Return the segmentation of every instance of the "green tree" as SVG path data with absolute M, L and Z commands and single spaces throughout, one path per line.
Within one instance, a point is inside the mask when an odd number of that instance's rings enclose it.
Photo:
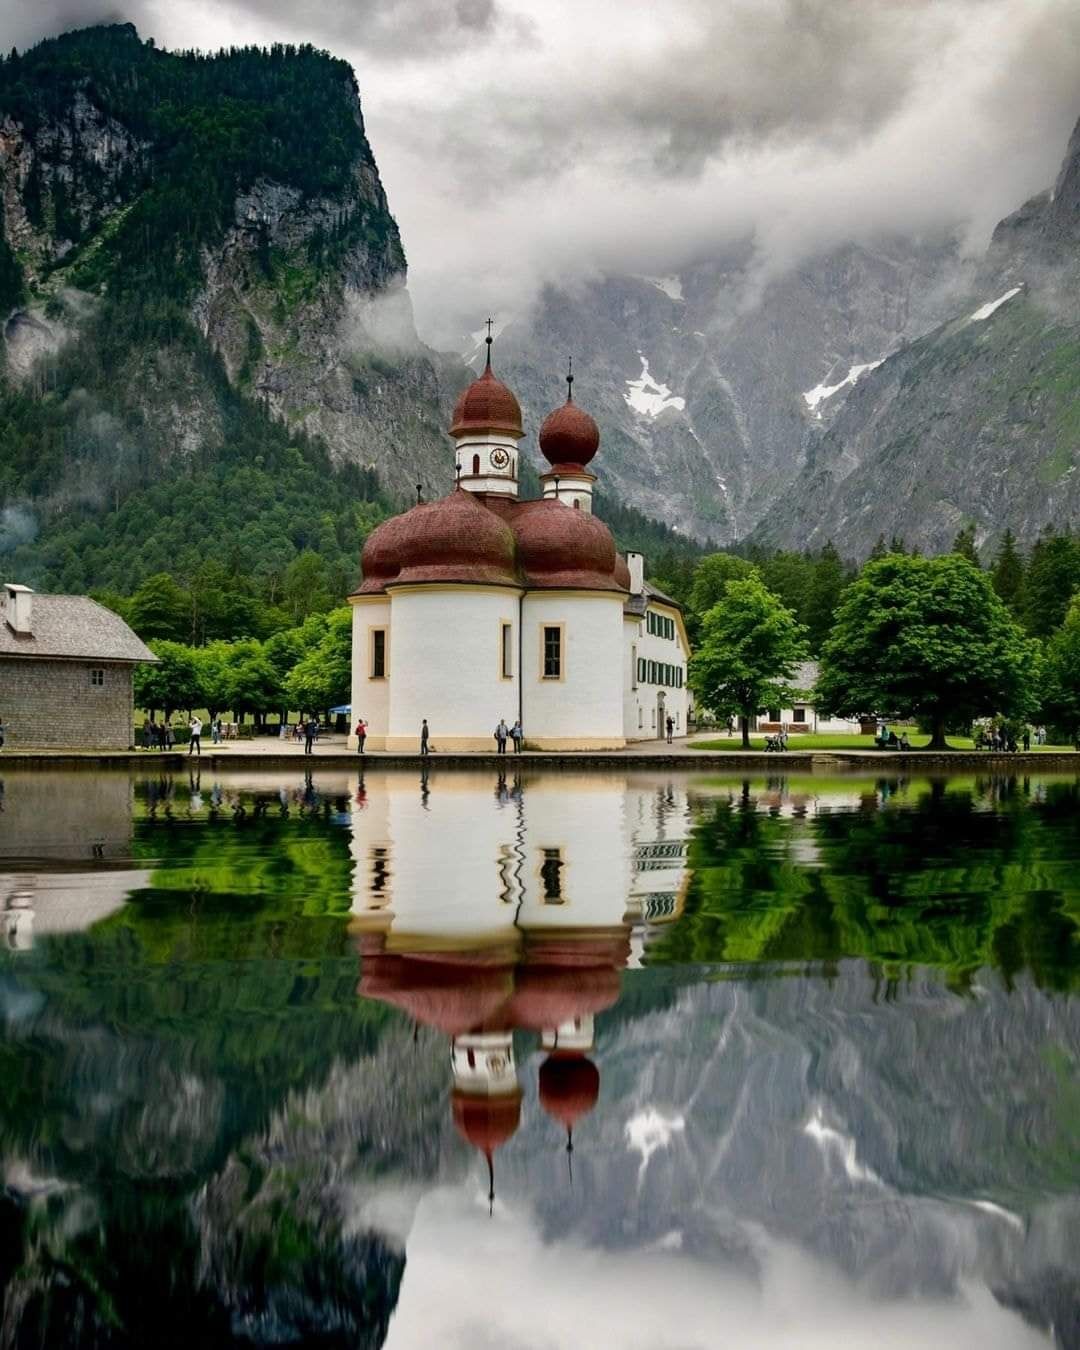
M 246 712 L 252 712 L 260 723 L 268 711 L 283 706 L 283 693 L 281 683 L 261 643 L 252 639 L 231 643 L 230 676 L 231 680 L 230 689 L 233 708 L 241 722 Z
M 176 643 L 190 642 L 192 635 L 192 595 L 180 586 L 170 574 L 161 572 L 147 578 L 131 598 L 128 607 L 128 621 L 142 639 L 148 643 L 155 639 L 161 639 Z
M 212 722 L 220 712 L 234 705 L 235 692 L 233 675 L 232 644 L 222 641 L 216 641 L 194 650 L 195 665 L 203 701 Z
M 1039 637 L 1048 637 L 1062 625 L 1073 593 L 1080 585 L 1080 545 L 1068 529 L 1060 534 L 1049 528 L 1037 540 L 1031 551 L 1024 579 L 1022 606 L 1022 619 L 1029 633 Z
M 282 589 L 284 606 L 292 615 L 296 623 L 315 613 L 329 610 L 334 605 L 326 563 L 319 554 L 311 550 L 305 550 L 289 564 L 285 571 Z
M 1047 645 L 1044 677 L 1046 718 L 1052 725 L 1067 731 L 1074 744 L 1080 744 L 1080 591 L 1073 596 L 1063 624 Z
M 148 711 L 162 709 L 167 719 L 177 709 L 189 710 L 204 705 L 204 696 L 199 677 L 197 654 L 194 649 L 181 643 L 165 640 L 156 640 L 149 643 L 150 648 L 159 659 L 157 664 L 144 664 L 136 667 L 134 685 L 134 698 L 136 705 Z
M 723 598 L 727 583 L 732 580 L 745 578 L 753 572 L 753 565 L 746 560 L 730 553 L 718 552 L 703 557 L 695 566 L 689 598 L 690 609 L 699 617 L 703 616 Z
M 351 649 L 352 613 L 346 606 L 328 614 L 323 635 L 318 643 L 307 651 L 292 668 L 285 682 L 285 691 L 290 706 L 303 710 L 324 711 L 335 705 L 348 702 L 351 694 Z
M 743 748 L 749 748 L 749 721 L 762 705 L 790 703 L 796 692 L 791 684 L 796 665 L 807 655 L 803 629 L 789 609 L 768 590 L 758 575 L 728 581 L 721 599 L 703 617 L 701 641 L 690 663 L 689 681 L 700 705 L 722 716 L 734 714 L 740 716 Z
M 824 547 L 813 562 L 804 610 L 799 616 L 807 627 L 809 643 L 812 651 L 817 653 L 829 635 L 839 601 L 851 577 L 831 539 Z
M 997 713 L 1025 717 L 1037 700 L 1037 650 L 1012 619 L 987 577 L 964 558 L 952 554 L 933 559 L 893 554 L 867 564 L 842 600 L 832 636 L 823 648 L 817 699 L 823 710 L 854 716 L 867 713 L 925 717 L 932 723 L 931 749 L 946 749 L 945 731 L 948 720 Z
M 1020 616 L 1024 579 L 1024 561 L 1016 546 L 1015 537 L 1010 529 L 1006 529 L 993 564 L 992 581 L 995 591 L 1016 617 Z
M 967 524 L 957 534 L 952 545 L 951 552 L 966 559 L 976 567 L 981 565 L 976 546 L 976 533 L 974 524 Z

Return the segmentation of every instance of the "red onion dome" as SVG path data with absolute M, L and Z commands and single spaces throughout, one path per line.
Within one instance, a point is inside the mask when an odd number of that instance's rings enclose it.
M 494 1020 L 509 1000 L 514 986 L 509 966 L 450 962 L 392 954 L 372 955 L 364 957 L 358 991 L 359 995 L 399 1008 L 414 1021 L 452 1036 L 462 1035 Z
M 596 1066 L 586 1058 L 567 1055 L 553 1055 L 546 1059 L 539 1071 L 539 1099 L 544 1110 L 568 1129 L 572 1129 L 578 1120 L 594 1108 L 599 1097 L 600 1075 Z
M 519 974 L 514 994 L 508 1009 L 510 1019 L 515 1027 L 539 1031 L 556 1029 L 564 1024 L 607 1009 L 617 1002 L 621 989 L 620 974 L 614 967 L 546 969 L 527 967 Z
M 396 577 L 400 568 L 400 552 L 403 535 L 403 526 L 406 516 L 400 515 L 381 523 L 368 537 L 363 546 L 361 557 L 362 581 L 357 594 L 370 594 L 382 592 L 387 584 Z
M 416 506 L 399 518 L 401 527 L 394 537 L 399 567 L 393 584 L 450 582 L 514 586 L 518 584 L 513 533 L 505 521 L 484 506 L 473 494 L 458 488 L 439 501 Z
M 541 589 L 564 588 L 610 590 L 621 589 L 615 575 L 616 555 L 611 533 L 599 519 L 588 512 L 573 508 L 553 499 L 542 499 L 521 504 L 513 513 L 512 524 L 518 547 L 518 563 L 530 587 Z
M 584 466 L 593 458 L 599 446 L 599 428 L 592 417 L 568 398 L 566 403 L 548 415 L 540 428 L 539 437 L 540 450 L 551 465 L 568 469 L 574 466 Z
M 518 438 L 524 435 L 521 411 L 518 401 L 510 389 L 495 377 L 489 362 L 481 375 L 462 392 L 455 406 L 450 434 L 456 436 L 470 432 L 496 431 L 506 433 Z
M 492 1097 L 476 1097 L 455 1089 L 451 1097 L 453 1122 L 464 1139 L 489 1157 L 499 1147 L 512 1137 L 520 1123 L 521 1105 L 521 1091 Z

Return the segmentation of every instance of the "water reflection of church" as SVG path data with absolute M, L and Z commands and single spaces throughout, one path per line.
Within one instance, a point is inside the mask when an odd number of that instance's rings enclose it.
M 596 1017 L 619 998 L 622 969 L 641 965 L 656 926 L 673 921 L 682 911 L 687 881 L 688 806 L 685 791 L 648 777 L 567 774 L 500 778 L 493 787 L 498 809 L 477 811 L 476 776 L 439 775 L 436 791 L 417 790 L 415 779 L 389 776 L 354 815 L 352 838 L 356 883 L 351 926 L 363 958 L 360 994 L 398 1007 L 419 1025 L 436 1029 L 449 1039 L 453 1118 L 458 1131 L 488 1159 L 514 1134 L 521 1120 L 523 1091 L 514 1049 L 514 1033 L 532 1033 L 546 1054 L 537 1076 L 540 1106 L 564 1129 L 570 1150 L 575 1126 L 598 1102 L 601 1075 L 592 1060 Z

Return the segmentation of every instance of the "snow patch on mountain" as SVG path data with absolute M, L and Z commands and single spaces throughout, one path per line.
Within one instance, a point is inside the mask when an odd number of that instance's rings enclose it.
M 663 292 L 671 299 L 677 301 L 682 301 L 684 297 L 681 279 L 676 275 L 669 275 L 664 277 L 643 276 L 642 279 Z
M 660 1149 L 666 1149 L 670 1144 L 674 1135 L 685 1131 L 685 1119 L 682 1115 L 665 1116 L 653 1107 L 647 1107 L 631 1118 L 623 1128 L 628 1148 L 641 1154 L 642 1159 L 639 1170 L 639 1185 L 652 1155 Z
M 833 385 L 820 384 L 811 390 L 804 392 L 802 396 L 808 407 L 820 417 L 819 405 L 846 387 L 855 385 L 859 378 L 867 372 L 875 369 L 883 363 L 884 357 L 876 361 L 852 366 L 843 380 Z
M 822 1112 L 819 1107 L 804 1126 L 804 1132 L 816 1142 L 825 1156 L 837 1156 L 847 1177 L 852 1181 L 881 1185 L 881 1178 L 870 1168 L 860 1163 L 857 1158 L 856 1145 L 854 1139 L 825 1124 Z
M 995 300 L 982 305 L 970 315 L 969 322 L 976 322 L 986 320 L 1000 307 L 1016 295 L 1023 289 L 1022 285 L 1017 285 Z
M 628 405 L 636 412 L 642 415 L 654 418 L 668 408 L 674 408 L 679 411 L 685 410 L 685 398 L 672 395 L 670 388 L 651 377 L 648 360 L 639 350 L 638 355 L 642 364 L 642 371 L 638 380 L 626 380 L 627 390 L 624 397 Z

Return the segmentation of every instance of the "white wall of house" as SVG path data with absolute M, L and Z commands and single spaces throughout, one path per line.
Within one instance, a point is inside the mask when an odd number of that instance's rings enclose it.
M 664 722 L 668 714 L 675 719 L 675 736 L 686 735 L 689 694 L 687 683 L 688 650 L 678 609 L 650 600 L 646 614 L 636 624 L 624 623 L 624 723 L 626 740 L 631 741 L 657 739 L 665 735 Z M 648 612 L 664 620 L 672 636 L 650 631 Z
M 800 702 L 789 708 L 767 710 L 756 719 L 755 728 L 760 731 L 774 731 L 783 725 L 793 736 L 804 732 L 834 734 L 857 734 L 860 729 L 859 721 L 830 716 L 819 715 L 811 702 Z M 774 717 L 772 713 L 779 713 L 779 717 Z

